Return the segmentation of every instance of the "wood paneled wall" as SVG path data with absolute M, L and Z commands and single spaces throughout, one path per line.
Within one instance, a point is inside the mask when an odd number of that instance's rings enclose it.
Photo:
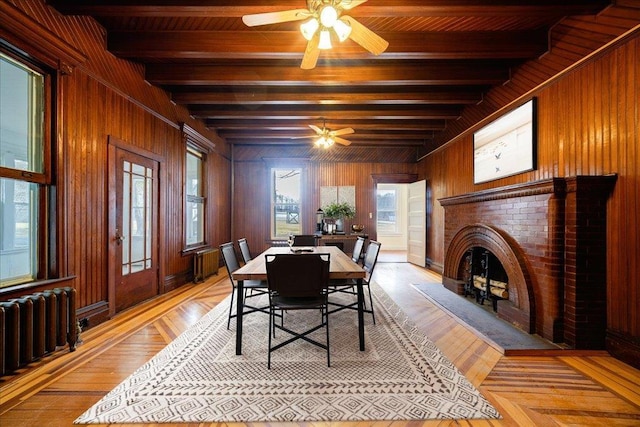
M 183 253 L 184 169 L 186 143 L 180 125 L 186 123 L 214 145 L 216 149 L 208 154 L 206 162 L 207 197 L 206 242 L 213 247 L 230 239 L 231 194 L 230 190 L 231 170 L 230 151 L 225 142 L 191 118 L 186 110 L 172 103 L 167 93 L 145 83 L 142 66 L 115 58 L 105 50 L 103 31 L 93 19 L 73 16 L 67 17 L 54 12 L 42 2 L 14 1 L 15 5 L 36 25 L 40 25 L 86 56 L 87 60 L 73 69 L 65 68 L 60 78 L 58 105 L 60 110 L 54 163 L 58 187 L 57 214 L 60 218 L 58 231 L 64 244 L 59 247 L 61 264 L 58 269 L 61 276 L 75 276 L 68 285 L 76 288 L 81 317 L 89 317 L 91 326 L 108 316 L 108 247 L 115 230 L 108 230 L 108 140 L 113 137 L 133 150 L 144 150 L 160 160 L 160 209 L 159 218 L 161 261 L 159 283 L 160 294 L 191 279 L 193 264 L 192 253 Z M 20 38 L 30 35 L 16 34 L 10 39 L 28 53 L 33 40 L 25 40 L 25 46 L 20 46 Z M 8 298 L 25 293 L 24 288 L 1 295 Z
M 638 355 L 640 336 L 640 252 L 640 33 L 636 31 L 635 35 L 533 94 L 538 98 L 538 166 L 535 171 L 479 185 L 473 185 L 473 143 L 471 134 L 464 135 L 440 150 L 429 155 L 420 162 L 418 170 L 419 176 L 427 180 L 429 194 L 434 204 L 430 219 L 427 256 L 434 264 L 441 265 L 444 259 L 442 233 L 444 226 L 444 211 L 436 199 L 507 185 L 557 177 L 614 174 L 619 175 L 613 193 L 608 202 L 607 247 L 607 318 L 609 349 L 620 356 L 625 357 L 623 353 Z
M 281 157 L 284 150 L 274 147 L 268 160 L 234 162 L 234 198 L 233 213 L 234 223 L 233 232 L 234 240 L 245 236 L 250 243 L 252 252 L 257 253 L 268 247 L 270 240 L 270 232 L 269 167 L 296 164 L 302 166 L 305 172 L 305 200 L 302 207 L 303 234 L 315 232 L 315 212 L 320 207 L 320 186 L 356 186 L 356 216 L 352 222 L 363 223 L 370 238 L 375 239 L 375 208 L 376 204 L 374 174 L 416 174 L 416 163 L 351 163 L 321 162 L 305 159 L 296 159 Z M 264 149 L 260 149 L 260 154 L 265 154 Z M 368 218 L 371 212 L 373 218 Z

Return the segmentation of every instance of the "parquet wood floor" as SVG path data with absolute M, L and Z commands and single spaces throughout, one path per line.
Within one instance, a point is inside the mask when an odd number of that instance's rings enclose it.
M 380 426 L 414 427 L 431 426 L 640 426 L 640 372 L 602 352 L 561 351 L 507 356 L 423 297 L 408 284 L 440 278 L 427 270 L 405 263 L 384 262 L 377 265 L 374 278 L 467 377 L 500 411 L 504 419 L 497 421 L 475 420 L 445 420 L 418 422 L 308 423 L 320 427 L 337 425 L 341 427 Z M 74 353 L 60 351 L 12 376 L 2 377 L 0 381 L 0 427 L 72 426 L 73 420 L 227 296 L 230 291 L 230 283 L 222 269 L 219 274 L 201 285 L 190 284 L 131 309 L 102 324 L 83 332 L 83 342 Z M 251 426 L 264 427 L 274 425 L 264 423 Z

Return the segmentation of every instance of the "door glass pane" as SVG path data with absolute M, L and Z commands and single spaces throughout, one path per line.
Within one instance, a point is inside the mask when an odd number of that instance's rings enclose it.
M 122 253 L 123 275 L 129 274 L 130 254 L 129 245 L 130 247 L 130 206 L 131 184 L 130 163 L 125 161 L 123 167 L 124 171 L 123 176 L 123 189 L 122 193 L 123 197 L 122 204 L 122 229 L 120 233 L 123 239 L 121 243 Z
M 145 257 L 145 241 L 146 234 L 145 213 L 145 202 L 146 200 L 145 195 L 146 189 L 145 182 L 145 178 L 138 175 L 133 175 L 132 180 L 133 187 L 131 210 L 131 251 L 132 273 L 143 269 L 143 261 Z M 135 164 L 134 171 L 136 170 Z
M 145 260 L 150 263 L 149 259 L 151 255 L 152 243 L 152 223 L 151 225 L 152 214 L 151 210 L 152 202 L 151 198 L 152 196 L 152 180 L 147 177 L 151 177 L 151 169 L 147 168 L 146 180 L 145 209 Z M 148 267 L 145 263 L 145 268 L 149 268 L 150 264 Z
M 151 257 L 152 251 L 152 225 L 153 169 L 133 163 L 124 162 L 123 193 L 123 232 L 124 238 L 122 247 L 123 255 L 123 275 L 135 273 L 152 267 Z

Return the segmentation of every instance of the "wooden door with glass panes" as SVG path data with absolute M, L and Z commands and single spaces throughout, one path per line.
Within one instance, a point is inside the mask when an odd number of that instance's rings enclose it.
M 157 161 L 119 148 L 115 148 L 115 164 L 111 171 L 114 175 L 111 180 L 115 196 L 114 205 L 114 217 L 111 243 L 114 255 L 111 270 L 114 288 L 111 294 L 115 301 L 115 312 L 121 311 L 158 294 L 158 230 L 157 232 L 159 166 Z

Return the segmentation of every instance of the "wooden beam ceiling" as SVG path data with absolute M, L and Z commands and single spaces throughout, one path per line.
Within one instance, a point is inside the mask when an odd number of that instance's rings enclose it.
M 176 104 L 182 105 L 231 144 L 251 146 L 269 145 L 310 146 L 313 134 L 308 125 L 332 128 L 352 127 L 356 132 L 347 137 L 353 143 L 340 152 L 343 157 L 351 147 L 401 147 L 398 152 L 405 157 L 407 147 L 436 148 L 444 133 L 463 116 L 466 110 L 480 105 L 491 90 L 505 85 L 522 64 L 542 58 L 549 52 L 552 28 L 576 16 L 595 16 L 611 3 L 601 0 L 538 1 L 500 0 L 370 0 L 344 12 L 389 42 L 389 46 L 381 55 L 374 56 L 353 40 L 334 44 L 333 50 L 321 51 L 316 67 L 310 70 L 301 69 L 300 65 L 307 43 L 299 32 L 300 21 L 249 27 L 242 22 L 242 15 L 305 8 L 306 0 L 138 0 L 48 0 L 61 13 L 92 16 L 105 27 L 107 48 L 116 56 L 144 64 L 146 81 L 166 90 Z M 591 50 L 606 42 L 606 38 L 595 38 Z M 354 149 L 354 162 L 363 151 Z

